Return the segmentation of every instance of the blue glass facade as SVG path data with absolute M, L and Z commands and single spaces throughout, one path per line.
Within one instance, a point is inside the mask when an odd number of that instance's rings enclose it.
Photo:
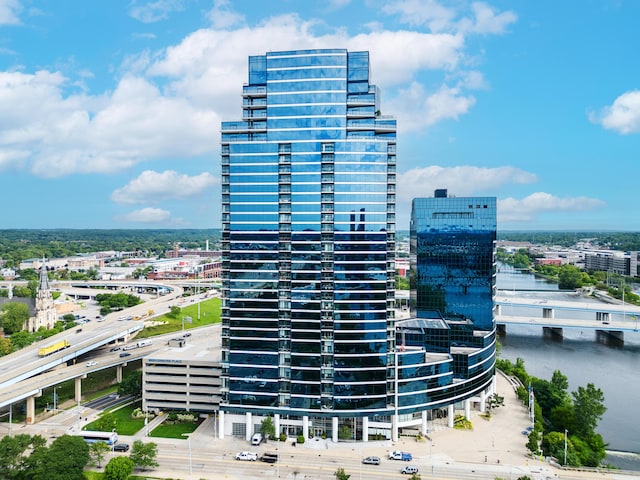
M 412 268 L 411 293 L 413 319 L 397 322 L 398 366 L 398 408 L 401 413 L 414 412 L 420 409 L 441 407 L 473 396 L 487 390 L 492 383 L 495 370 L 496 339 L 493 306 L 495 282 L 496 199 L 492 197 L 446 197 L 446 191 L 438 191 L 435 198 L 417 198 L 413 200 L 410 233 Z
M 222 122 L 221 143 L 222 183 L 222 325 L 223 409 L 228 412 L 355 417 L 389 412 L 389 405 L 394 403 L 393 373 L 395 344 L 394 304 L 395 200 L 395 119 L 379 115 L 377 89 L 369 83 L 369 54 L 338 49 L 304 51 L 274 52 L 249 58 L 249 83 L 243 87 L 241 121 Z

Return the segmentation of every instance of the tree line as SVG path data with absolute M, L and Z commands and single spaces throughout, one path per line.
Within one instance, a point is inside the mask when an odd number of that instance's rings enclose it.
M 506 374 L 517 377 L 525 387 L 521 386 L 517 389 L 517 397 L 527 405 L 532 397 L 534 401 L 534 427 L 528 437 L 527 448 L 535 455 L 542 454 L 556 458 L 560 463 L 575 466 L 599 467 L 606 456 L 606 445 L 601 435 L 596 432 L 597 426 L 606 410 L 604 403 L 604 393 L 592 383 L 588 383 L 586 387 L 580 387 L 575 391 L 568 393 L 568 378 L 559 370 L 555 370 L 550 380 L 539 379 L 527 373 L 522 359 L 518 358 L 515 363 L 505 359 L 497 359 L 496 366 Z M 565 458 L 565 440 L 566 442 L 566 461 Z
M 220 242 L 220 229 L 152 229 L 148 230 L 122 229 L 107 230 L 89 229 L 54 229 L 48 230 L 8 229 L 0 231 L 0 257 L 6 267 L 17 268 L 22 261 L 32 258 L 61 258 L 99 251 L 139 251 L 142 256 L 164 257 L 165 251 L 172 248 L 175 242 L 179 242 L 182 248 L 194 249 L 205 247 L 208 239 L 212 248 Z
M 85 480 L 84 470 L 87 465 L 100 466 L 112 448 L 104 442 L 98 442 L 88 445 L 81 436 L 63 435 L 57 438 L 48 447 L 46 440 L 40 435 L 19 434 L 12 436 L 7 435 L 0 440 L 0 478 L 11 480 Z M 104 471 L 104 480 L 126 480 L 136 468 L 144 470 L 157 466 L 157 445 L 151 442 L 147 443 L 138 440 L 133 443 L 130 455 L 113 457 L 106 465 Z

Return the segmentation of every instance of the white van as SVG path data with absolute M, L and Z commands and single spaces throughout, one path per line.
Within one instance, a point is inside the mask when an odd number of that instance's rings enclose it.
M 255 445 L 259 445 L 262 442 L 263 438 L 262 434 L 260 433 L 256 433 L 252 436 L 251 440 L 251 444 L 255 446 Z

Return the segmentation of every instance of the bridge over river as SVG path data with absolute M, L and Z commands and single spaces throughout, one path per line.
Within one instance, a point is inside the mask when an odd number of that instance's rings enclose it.
M 610 304 L 601 302 L 581 301 L 579 297 L 572 301 L 555 300 L 551 294 L 548 299 L 539 298 L 527 298 L 513 291 L 498 291 L 494 299 L 495 309 L 495 318 L 498 331 L 501 335 L 506 335 L 508 325 L 525 325 L 542 327 L 545 335 L 562 337 L 563 329 L 570 328 L 585 330 L 593 330 L 597 338 L 605 340 L 613 339 L 619 342 L 624 341 L 624 332 L 639 332 L 640 307 L 628 304 Z

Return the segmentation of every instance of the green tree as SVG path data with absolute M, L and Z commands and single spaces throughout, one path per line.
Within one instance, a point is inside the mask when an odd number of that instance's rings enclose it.
M 82 437 L 76 436 L 64 435 L 54 440 L 50 447 L 42 447 L 34 449 L 27 462 L 29 466 L 26 477 L 32 480 L 84 480 L 83 470 L 90 460 L 89 447 Z
M 180 316 L 181 312 L 181 308 L 178 306 L 174 305 L 170 307 L 170 311 L 167 315 L 168 317 L 176 319 Z
M 156 460 L 157 456 L 157 444 L 152 442 L 144 443 L 137 439 L 133 444 L 130 456 L 136 467 L 138 467 L 144 470 L 151 467 L 156 467 L 159 465 Z
M 13 346 L 11 341 L 9 338 L 1 337 L 0 338 L 0 356 L 4 356 L 7 355 L 13 351 Z
M 122 380 L 118 387 L 118 393 L 121 395 L 130 395 L 134 398 L 139 398 L 142 394 L 142 370 L 135 370 L 125 375 Z
M 341 467 L 339 467 L 334 474 L 336 478 L 336 480 L 348 480 L 351 476 L 351 475 L 346 473 L 344 469 Z
M 129 457 L 122 456 L 118 457 L 112 458 L 105 467 L 104 476 L 105 480 L 125 480 L 132 474 L 135 464 Z
M 26 330 L 22 330 L 11 335 L 10 338 L 13 345 L 15 349 L 20 349 L 32 344 L 34 341 L 34 336 Z
M 272 417 L 265 417 L 261 423 L 260 432 L 265 439 L 274 438 L 275 436 L 275 426 Z
M 90 445 L 90 455 L 92 459 L 95 463 L 100 468 L 102 462 L 110 451 L 111 450 L 109 446 L 106 442 L 101 441 L 99 442 L 95 442 Z
M 588 438 L 593 434 L 597 426 L 598 422 L 606 411 L 604 404 L 604 394 L 601 389 L 596 388 L 593 383 L 588 383 L 586 388 L 580 386 L 577 391 L 572 392 L 574 403 L 574 428 L 573 433 L 582 438 Z
M 0 478 L 12 479 L 23 477 L 26 467 L 27 454 L 25 456 L 25 451 L 46 446 L 46 440 L 39 435 L 31 436 L 27 434 L 19 434 L 12 436 L 4 436 L 0 441 Z
M 10 335 L 23 330 L 25 323 L 29 318 L 28 306 L 26 304 L 15 302 L 6 302 L 0 309 L 0 323 L 6 334 Z
M 582 287 L 582 271 L 578 267 L 569 264 L 565 264 L 560 267 L 558 276 L 559 280 L 559 289 L 574 289 Z
M 534 454 L 538 454 L 539 450 L 539 445 L 540 437 L 538 431 L 534 428 L 530 433 L 528 437 L 528 441 L 526 445 L 527 448 L 530 452 Z

